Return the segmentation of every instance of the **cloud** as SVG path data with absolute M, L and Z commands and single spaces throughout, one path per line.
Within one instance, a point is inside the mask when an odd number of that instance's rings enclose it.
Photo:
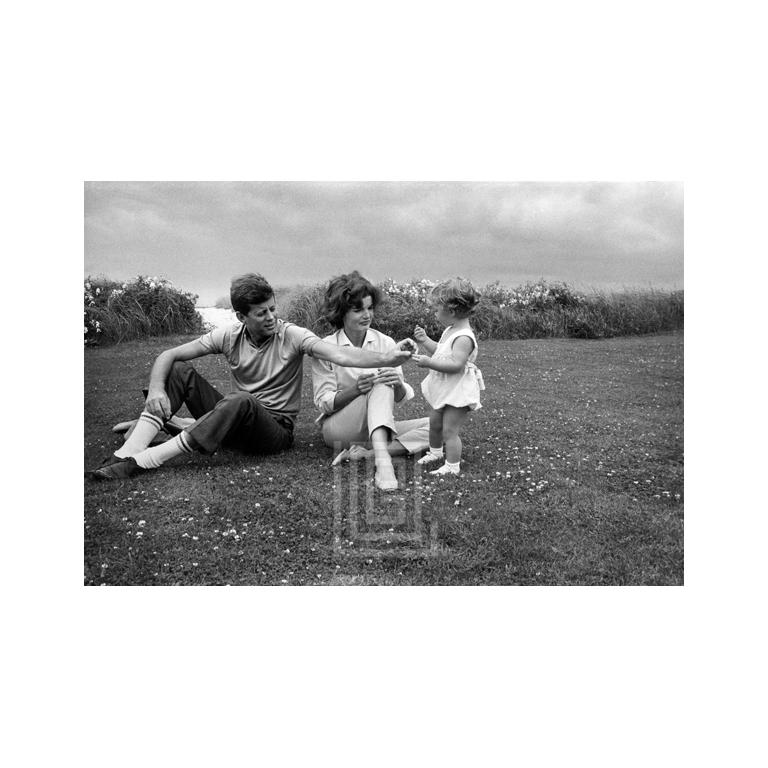
M 442 276 L 461 273 L 481 282 L 498 278 L 512 283 L 538 277 L 595 285 L 652 283 L 660 287 L 683 285 L 683 185 L 671 183 L 479 183 L 459 182 L 355 183 L 207 182 L 93 182 L 86 184 L 86 273 L 101 273 L 123 279 L 139 273 L 164 274 L 180 286 L 203 294 L 210 300 L 226 292 L 230 275 L 261 268 L 275 284 L 314 282 L 356 267 L 373 279 Z

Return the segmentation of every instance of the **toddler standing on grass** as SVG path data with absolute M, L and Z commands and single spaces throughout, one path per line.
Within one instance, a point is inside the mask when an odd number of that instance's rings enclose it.
M 419 464 L 427 466 L 438 463 L 445 457 L 444 465 L 430 473 L 434 475 L 459 474 L 462 445 L 460 430 L 469 412 L 480 408 L 480 391 L 485 389 L 481 373 L 474 363 L 478 353 L 477 341 L 468 319 L 479 302 L 479 295 L 468 280 L 456 278 L 439 284 L 433 290 L 430 298 L 437 320 L 446 328 L 438 342 L 431 340 L 421 326 L 414 328 L 414 338 L 429 354 L 414 354 L 411 359 L 420 367 L 431 370 L 421 385 L 422 393 L 431 407 L 430 416 L 429 452 L 419 460 Z

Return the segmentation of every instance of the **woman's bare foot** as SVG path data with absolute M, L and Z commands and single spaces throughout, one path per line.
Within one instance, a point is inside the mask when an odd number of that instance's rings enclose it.
M 393 491 L 398 489 L 398 482 L 396 478 L 393 466 L 391 464 L 387 465 L 377 466 L 374 481 L 376 487 L 383 491 Z
M 374 449 L 376 468 L 374 482 L 377 488 L 383 491 L 393 491 L 398 489 L 398 483 L 395 474 L 391 458 L 386 447 L 379 446 Z

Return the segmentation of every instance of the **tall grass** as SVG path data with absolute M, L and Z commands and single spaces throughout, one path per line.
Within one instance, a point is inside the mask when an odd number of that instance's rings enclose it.
M 667 292 L 652 289 L 608 293 L 596 291 L 589 294 L 579 294 L 564 283 L 552 284 L 543 281 L 514 288 L 507 288 L 496 282 L 480 288 L 482 298 L 471 320 L 473 327 L 482 339 L 510 339 L 564 337 L 593 339 L 664 332 L 684 328 L 684 296 L 682 290 Z M 442 332 L 427 301 L 432 284 L 425 280 L 396 283 L 390 280 L 380 284 L 386 300 L 377 309 L 373 327 L 395 338 L 410 337 L 416 324 L 421 325 L 432 338 L 437 338 Z M 319 284 L 295 290 L 282 314 L 287 319 L 323 335 L 333 330 L 322 316 L 322 307 L 325 284 Z
M 187 333 L 202 333 L 204 329 L 202 319 L 195 309 L 196 295 L 179 290 L 165 280 L 140 276 L 133 281 L 121 283 L 105 278 L 87 278 L 84 284 L 84 340 L 86 345 L 107 344 L 147 337 Z

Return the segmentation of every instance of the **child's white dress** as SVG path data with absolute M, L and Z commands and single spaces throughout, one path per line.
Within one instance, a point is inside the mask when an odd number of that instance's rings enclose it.
M 451 357 L 451 345 L 460 336 L 466 336 L 472 339 L 474 347 L 463 370 L 456 373 L 447 373 L 432 370 L 421 383 L 421 389 L 425 398 L 433 409 L 440 409 L 447 405 L 458 407 L 469 407 L 472 411 L 482 407 L 480 401 L 480 391 L 485 389 L 481 371 L 474 365 L 478 352 L 477 340 L 472 330 L 468 328 L 453 332 L 450 325 L 443 333 L 431 359 L 446 358 Z

